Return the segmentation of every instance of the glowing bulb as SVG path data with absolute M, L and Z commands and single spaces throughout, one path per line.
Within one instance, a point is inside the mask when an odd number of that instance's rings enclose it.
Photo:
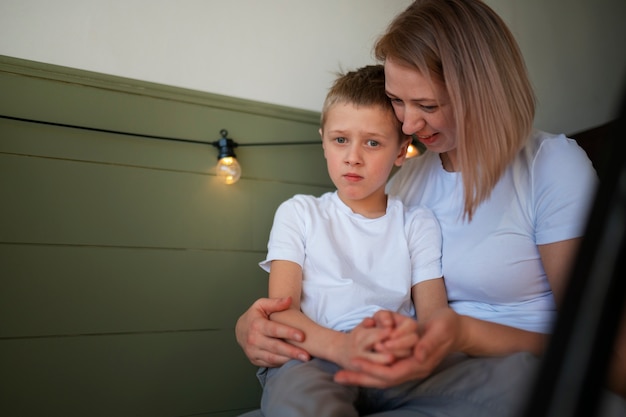
M 218 178 L 224 183 L 229 185 L 236 183 L 240 179 L 241 173 L 241 168 L 235 157 L 228 156 L 226 157 L 220 158 L 216 167 L 216 173 Z
M 422 154 L 426 151 L 426 147 L 421 143 L 415 135 L 413 135 L 410 143 L 407 148 L 406 157 L 406 159 L 409 159 L 418 156 Z
M 415 145 L 411 143 L 407 148 L 406 157 L 407 159 L 412 158 L 420 154 L 418 149 Z

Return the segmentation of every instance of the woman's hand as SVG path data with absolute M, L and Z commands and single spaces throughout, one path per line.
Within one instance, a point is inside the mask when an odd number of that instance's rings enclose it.
M 306 362 L 311 358 L 306 351 L 282 340 L 300 342 L 305 338 L 304 333 L 297 329 L 271 321 L 269 317 L 272 313 L 288 309 L 291 303 L 291 298 L 272 299 L 262 298 L 253 303 L 251 307 L 238 319 L 235 329 L 237 341 L 250 361 L 256 366 L 273 367 L 279 366 L 291 359 L 298 359 Z
M 412 355 L 398 360 L 388 366 L 378 364 L 362 360 L 354 360 L 352 370 L 341 370 L 335 374 L 335 381 L 342 384 L 357 385 L 381 388 L 385 388 L 402 383 L 407 381 L 427 377 L 436 368 L 447 355 L 455 351 L 457 338 L 460 333 L 460 323 L 459 316 L 450 309 L 446 308 L 438 311 L 431 316 L 428 321 L 420 324 L 420 336 L 412 351 Z M 384 312 L 374 317 L 378 326 L 391 326 L 404 323 L 405 319 L 412 320 L 395 313 Z M 394 343 L 391 338 L 388 343 Z

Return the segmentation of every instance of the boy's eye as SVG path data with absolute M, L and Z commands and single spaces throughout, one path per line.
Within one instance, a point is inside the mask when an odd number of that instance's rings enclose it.
M 367 145 L 371 147 L 375 147 L 379 146 L 379 142 L 375 140 L 368 140 L 367 143 Z
M 347 141 L 347 139 L 343 137 L 338 137 L 334 140 L 338 143 L 346 143 Z

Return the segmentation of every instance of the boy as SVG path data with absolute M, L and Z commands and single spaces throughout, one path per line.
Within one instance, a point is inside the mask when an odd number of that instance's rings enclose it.
M 294 416 L 349 416 L 393 409 L 401 390 L 409 390 L 411 382 L 385 391 L 340 385 L 333 382 L 333 374 L 340 368 L 351 368 L 353 358 L 363 358 L 383 364 L 391 364 L 396 358 L 409 356 L 418 337 L 416 321 L 408 320 L 396 329 L 376 327 L 367 319 L 379 310 L 389 310 L 423 319 L 439 308 L 447 308 L 447 299 L 441 271 L 441 236 L 439 226 L 433 214 L 425 208 L 406 209 L 400 201 L 385 194 L 385 185 L 393 167 L 403 164 L 410 137 L 404 135 L 385 92 L 383 65 L 372 65 L 340 76 L 328 93 L 322 111 L 320 134 L 329 174 L 337 190 L 318 197 L 297 195 L 281 204 L 276 213 L 268 245 L 268 256 L 259 266 L 269 272 L 269 297 L 292 297 L 291 309 L 272 314 L 271 319 L 303 330 L 307 338 L 299 344 L 315 358 L 308 362 L 291 361 L 281 367 L 267 370 L 261 409 L 267 417 Z

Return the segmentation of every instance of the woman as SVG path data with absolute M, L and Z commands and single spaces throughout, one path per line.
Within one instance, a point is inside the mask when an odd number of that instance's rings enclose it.
M 443 238 L 443 270 L 451 308 L 421 324 L 420 341 L 414 346 L 414 355 L 388 366 L 359 362 L 351 369 L 336 373 L 336 382 L 377 387 L 392 386 L 408 380 L 427 377 L 416 396 L 429 400 L 406 405 L 410 415 L 495 415 L 513 415 L 525 397 L 524 388 L 546 344 L 567 279 L 568 269 L 580 241 L 597 181 L 596 174 L 584 151 L 572 139 L 532 130 L 536 102 L 521 54 L 511 33 L 497 13 L 478 0 L 418 0 L 397 16 L 375 46 L 376 57 L 384 63 L 387 92 L 405 134 L 416 135 L 428 150 L 423 156 L 407 161 L 390 182 L 387 193 L 400 197 L 406 205 L 425 205 L 433 211 L 441 224 Z M 236 338 L 254 365 L 273 367 L 291 358 L 308 359 L 308 353 L 281 340 L 303 340 L 303 332 L 268 321 L 270 314 L 287 308 L 289 300 L 260 299 L 237 321 Z M 409 319 L 390 312 L 378 312 L 374 318 L 378 326 L 392 326 Z

